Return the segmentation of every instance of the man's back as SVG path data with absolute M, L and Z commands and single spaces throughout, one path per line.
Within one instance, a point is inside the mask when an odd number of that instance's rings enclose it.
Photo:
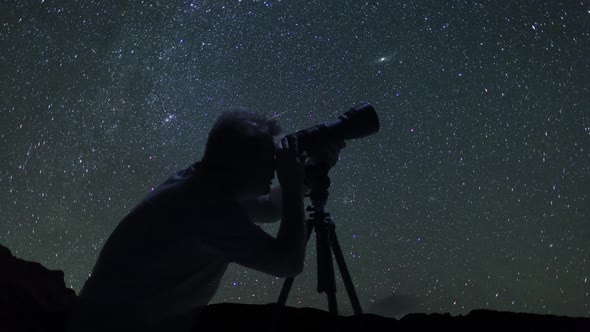
M 196 163 L 192 168 L 178 172 L 151 193 L 123 219 L 106 242 L 100 254 L 92 274 L 80 292 L 81 306 L 78 317 L 86 316 L 84 324 L 94 324 L 95 317 L 87 310 L 96 310 L 96 305 L 105 308 L 123 306 L 127 311 L 136 313 L 131 315 L 130 320 L 146 319 L 145 324 L 184 314 L 208 303 L 215 293 L 229 262 L 238 256 L 253 253 L 272 238 L 249 220 L 223 184 L 223 179 L 200 174 L 200 164 Z M 119 313 L 113 313 L 116 321 L 127 319 Z

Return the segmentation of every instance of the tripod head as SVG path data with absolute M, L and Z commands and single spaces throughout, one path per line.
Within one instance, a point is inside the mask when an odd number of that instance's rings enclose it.
M 331 184 L 331 181 L 328 175 L 328 173 L 331 168 L 327 163 L 322 162 L 317 164 L 311 165 L 305 167 L 305 176 L 307 184 L 311 190 L 309 194 L 313 206 L 317 208 L 321 206 L 322 208 L 326 205 L 328 198 L 328 190 Z

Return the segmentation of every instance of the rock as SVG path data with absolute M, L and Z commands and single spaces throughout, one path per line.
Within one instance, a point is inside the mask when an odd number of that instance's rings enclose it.
M 0 245 L 0 331 L 63 331 L 68 315 L 76 299 L 76 295 L 74 291 L 66 287 L 63 272 L 58 270 L 48 270 L 39 263 L 26 261 L 13 256 L 8 248 Z

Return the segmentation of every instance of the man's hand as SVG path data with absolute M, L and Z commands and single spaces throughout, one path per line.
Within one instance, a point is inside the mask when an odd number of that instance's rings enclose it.
M 306 166 L 311 165 L 315 165 L 321 163 L 326 163 L 331 167 L 335 166 L 339 159 L 339 154 L 341 150 L 347 146 L 344 140 L 339 141 L 332 141 L 314 148 L 310 151 L 306 151 L 308 159 L 304 162 Z
M 276 153 L 276 165 L 277 177 L 281 187 L 288 190 L 295 190 L 299 192 L 303 192 L 304 166 L 304 158 L 299 151 L 296 136 L 287 136 L 282 138 L 281 143 L 281 147 L 279 147 Z

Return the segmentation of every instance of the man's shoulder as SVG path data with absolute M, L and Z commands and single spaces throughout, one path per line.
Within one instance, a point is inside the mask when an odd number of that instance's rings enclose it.
M 222 206 L 231 206 L 233 210 L 237 202 L 234 202 L 233 196 L 229 190 L 227 184 L 221 179 L 216 176 L 208 174 L 205 170 L 200 167 L 200 161 L 184 169 L 177 171 L 162 183 L 151 191 L 146 198 L 147 201 L 153 202 L 162 200 L 166 201 L 171 199 L 180 202 L 190 201 L 191 205 L 202 203 L 211 206 L 219 207 Z
M 203 182 L 204 178 L 201 171 L 199 166 L 200 162 L 196 162 L 198 163 L 193 164 L 186 168 L 179 170 L 172 174 L 163 182 L 157 187 L 152 191 L 160 192 L 196 188 L 197 188 L 203 185 L 199 182 Z
M 177 171 L 168 177 L 162 184 L 163 185 L 176 184 L 188 181 L 192 179 L 197 179 L 198 171 L 196 167 L 195 169 L 195 165 L 192 165 L 188 167 Z
M 185 185 L 194 188 L 212 191 L 212 190 L 227 187 L 227 183 L 221 175 L 203 166 L 201 162 L 196 162 L 188 167 L 180 170 L 170 175 L 168 179 L 163 182 L 160 186 L 174 185 L 178 187 Z

